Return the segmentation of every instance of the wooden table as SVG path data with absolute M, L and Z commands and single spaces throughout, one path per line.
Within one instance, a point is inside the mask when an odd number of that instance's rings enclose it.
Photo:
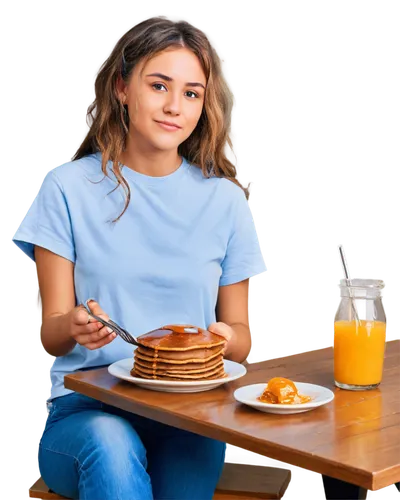
M 357 392 L 341 390 L 334 386 L 333 375 L 333 347 L 246 365 L 247 373 L 244 377 L 206 392 L 183 394 L 165 393 L 143 389 L 133 384 L 111 376 L 105 367 L 75 373 L 65 376 L 65 387 L 114 406 L 160 422 L 219 440 L 286 463 L 291 464 L 322 474 L 327 498 L 365 498 L 368 490 L 376 490 L 400 482 L 400 339 L 386 343 L 383 383 L 376 390 Z M 265 383 L 274 376 L 283 376 L 299 382 L 315 383 L 330 388 L 335 393 L 335 399 L 330 403 L 309 412 L 285 416 L 263 413 L 236 402 L 233 396 L 234 390 L 240 386 L 257 383 Z

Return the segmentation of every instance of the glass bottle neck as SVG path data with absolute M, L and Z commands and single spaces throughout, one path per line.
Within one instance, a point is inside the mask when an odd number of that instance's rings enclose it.
M 342 298 L 369 299 L 374 299 L 381 298 L 381 294 L 379 290 L 370 290 L 366 289 L 352 288 L 349 291 L 349 288 L 345 287 L 341 287 L 341 289 L 340 294 Z

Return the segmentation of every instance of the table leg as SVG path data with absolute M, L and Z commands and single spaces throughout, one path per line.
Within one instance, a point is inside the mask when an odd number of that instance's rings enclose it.
M 322 475 L 326 499 L 329 500 L 365 500 L 367 496 L 367 489 L 358 486 L 347 482 L 343 481 L 324 475 Z
M 398 483 L 395 483 L 395 485 L 400 492 L 400 482 L 396 482 Z

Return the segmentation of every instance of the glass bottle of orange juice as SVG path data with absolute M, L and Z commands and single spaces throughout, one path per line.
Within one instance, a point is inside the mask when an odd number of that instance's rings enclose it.
M 346 286 L 346 280 L 340 280 L 341 301 L 334 320 L 334 373 L 335 385 L 343 389 L 354 390 L 367 390 L 377 388 L 382 379 L 386 334 L 386 318 L 381 297 L 381 291 L 384 286 L 384 282 L 380 280 L 356 279 L 351 280 L 351 287 Z

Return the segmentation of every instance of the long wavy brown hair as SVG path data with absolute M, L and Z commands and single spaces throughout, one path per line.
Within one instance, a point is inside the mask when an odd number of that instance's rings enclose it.
M 227 178 L 242 188 L 249 199 L 249 186 L 245 189 L 236 178 L 236 168 L 225 155 L 225 144 L 233 150 L 230 133 L 233 96 L 222 74 L 220 59 L 204 33 L 185 21 L 174 22 L 163 16 L 146 19 L 128 31 L 117 43 L 111 54 L 99 70 L 95 82 L 95 99 L 87 110 L 87 120 L 90 130 L 72 160 L 76 160 L 98 151 L 102 152 L 102 171 L 108 177 L 107 164 L 111 159 L 113 172 L 117 180 L 117 188 L 121 185 L 126 193 L 126 201 L 124 209 L 115 222 L 124 214 L 130 202 L 131 196 L 129 184 L 122 175 L 119 159 L 126 146 L 129 123 L 129 117 L 126 109 L 117 96 L 116 87 L 118 78 L 122 78 L 127 86 L 134 67 L 140 62 L 145 62 L 169 47 L 184 47 L 190 50 L 198 57 L 206 77 L 206 91 L 202 113 L 196 127 L 192 133 L 178 148 L 178 153 L 194 165 L 202 170 L 204 176 L 208 178 L 214 176 Z

